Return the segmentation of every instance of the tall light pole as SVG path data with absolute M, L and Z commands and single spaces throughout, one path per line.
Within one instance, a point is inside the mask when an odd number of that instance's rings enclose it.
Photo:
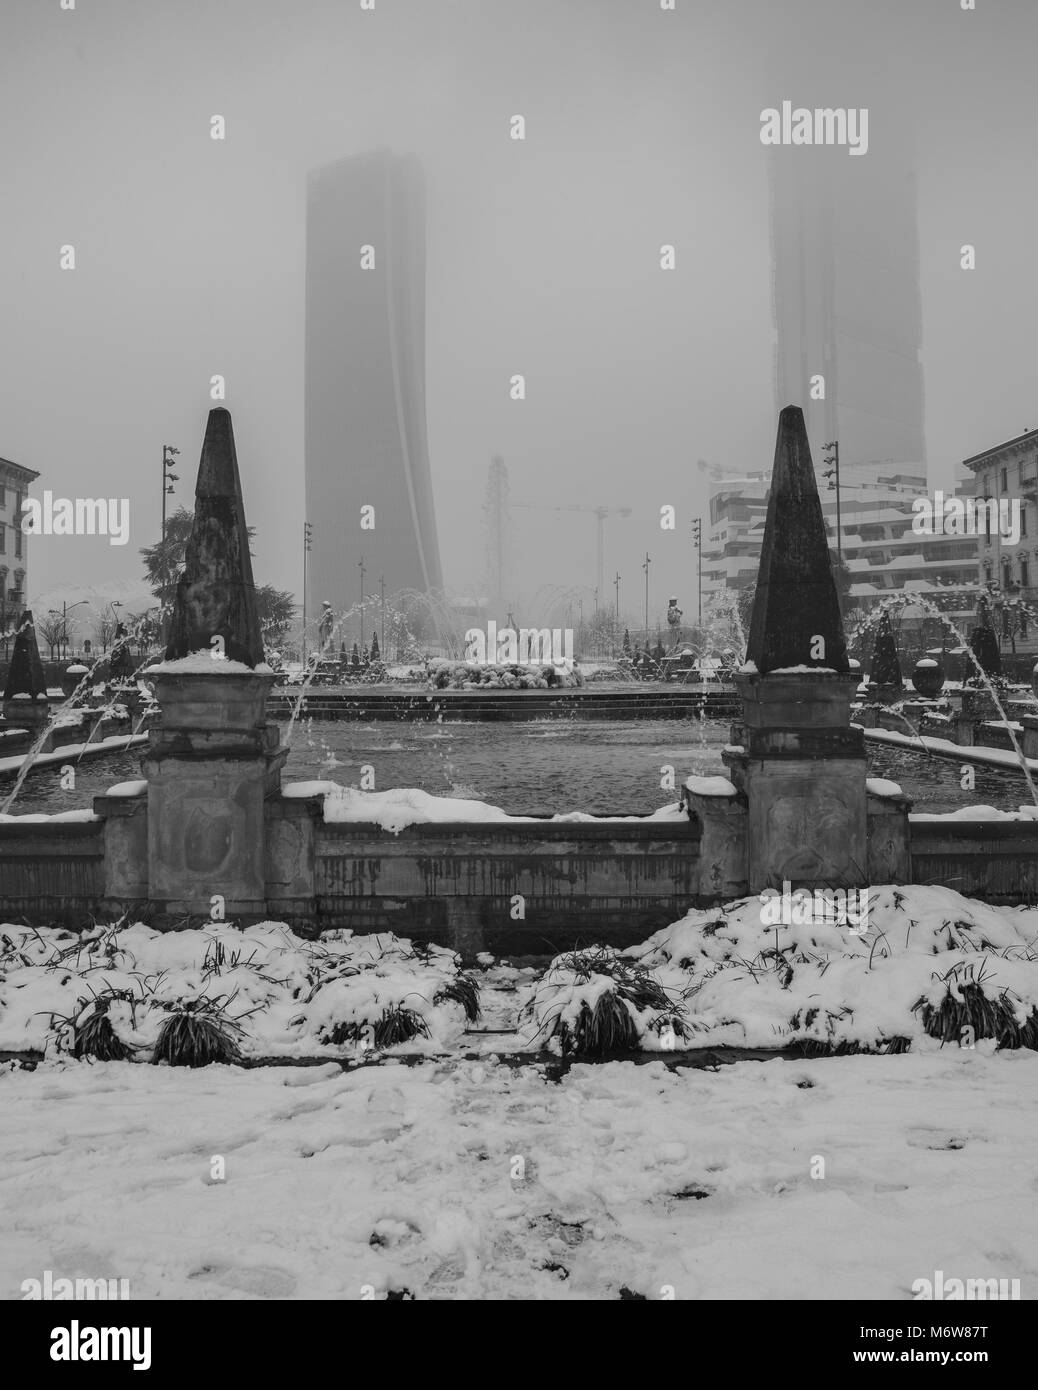
M 698 604 L 699 626 L 702 627 L 702 518 L 700 517 L 692 520 L 692 533 L 693 545 L 698 553 Z
M 617 625 L 619 622 L 619 589 L 621 577 L 620 573 L 618 571 L 613 582 L 616 593 L 615 610 L 615 614 Z
M 304 519 L 303 528 L 303 566 L 302 589 L 302 663 L 305 669 L 306 661 L 306 631 L 308 568 L 308 556 L 312 549 L 313 531 L 312 524 Z
M 385 591 L 384 576 L 380 576 L 380 597 L 381 619 L 381 658 L 383 662 L 386 660 L 385 653 Z
M 823 449 L 833 451 L 824 457 L 823 462 L 827 466 L 823 475 L 829 480 L 828 487 L 836 492 L 836 533 L 838 562 L 842 570 L 842 539 L 840 481 L 839 460 L 839 441 L 833 441 L 823 445 Z
M 162 460 L 162 501 L 161 540 L 165 542 L 166 524 L 166 502 L 167 494 L 174 494 L 174 483 L 179 480 L 179 476 L 172 472 L 173 458 L 181 453 L 175 446 L 164 445 Z
M 646 648 L 648 651 L 649 623 L 649 567 L 652 563 L 649 555 L 647 551 L 642 567 L 645 573 L 645 618 Z
M 62 630 L 61 645 L 67 655 L 68 638 L 67 619 L 67 614 L 76 607 L 88 603 L 88 600 L 82 600 L 69 606 L 64 600 L 62 605 L 62 609 L 59 615 L 58 610 L 49 610 L 50 616 L 60 616 L 62 619 Z
M 357 564 L 360 570 L 360 645 L 362 650 L 364 645 L 364 619 L 363 615 L 364 593 L 364 580 L 366 568 L 362 557 Z

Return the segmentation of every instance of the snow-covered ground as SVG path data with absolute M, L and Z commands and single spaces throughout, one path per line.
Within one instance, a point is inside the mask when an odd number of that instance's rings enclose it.
M 271 923 L 160 934 L 139 923 L 86 935 L 0 925 L 0 1049 L 46 1051 L 36 1070 L 0 1062 L 0 1298 L 17 1298 L 25 1279 L 128 1278 L 132 1298 L 378 1298 L 407 1289 L 420 1298 L 646 1298 L 909 1299 L 917 1279 L 1019 1279 L 1023 1299 L 1038 1291 L 1038 1182 L 1032 1156 L 1038 1124 L 1038 1052 L 1019 1043 L 1035 1040 L 1038 908 L 991 908 L 939 887 L 870 889 L 866 923 L 860 905 L 778 895 L 693 912 L 626 953 L 594 949 L 521 970 L 483 956 L 469 973 L 450 950 L 337 931 L 312 944 Z M 242 1057 L 276 1061 L 267 1067 L 148 1065 L 165 1024 L 204 1004 L 239 1026 Z M 632 1060 L 562 1065 L 545 1051 L 592 1034 L 602 1000 L 629 1031 Z M 724 1063 L 704 1047 L 783 1047 L 906 1049 L 885 1054 Z M 72 1060 L 76 1029 L 97 1024 L 98 997 L 114 1035 L 135 1061 Z M 420 1034 L 394 1047 L 371 1043 L 369 1032 L 401 1009 L 424 1023 Z M 468 1007 L 472 982 L 480 983 L 480 1018 Z
M 556 1085 L 532 1067 L 516 1071 L 488 1060 L 371 1067 L 343 1074 L 338 1067 L 186 1070 L 116 1064 L 59 1063 L 0 1075 L 0 1166 L 4 1237 L 0 1245 L 0 1298 L 18 1298 L 25 1278 L 126 1277 L 135 1299 L 370 1298 L 407 1287 L 420 1299 L 617 1299 L 621 1286 L 650 1298 L 815 1299 L 910 1299 L 915 1279 L 1019 1277 L 1024 1300 L 1038 1289 L 1038 1184 L 1033 1161 L 1038 1101 L 1038 1055 L 1025 1051 L 991 1056 L 982 1043 L 976 1049 L 804 1062 L 745 1062 L 712 1071 L 670 1070 L 664 1061 L 576 1066 Z

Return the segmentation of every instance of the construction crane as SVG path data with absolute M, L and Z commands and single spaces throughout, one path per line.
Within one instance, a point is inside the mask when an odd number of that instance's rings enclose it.
M 511 506 L 526 509 L 561 511 L 577 511 L 595 515 L 597 519 L 597 539 L 596 574 L 597 592 L 602 593 L 604 586 L 604 523 L 607 516 L 614 515 L 629 517 L 633 514 L 632 508 L 623 506 L 610 508 L 602 506 L 592 508 L 577 504 L 526 504 L 513 502 Z

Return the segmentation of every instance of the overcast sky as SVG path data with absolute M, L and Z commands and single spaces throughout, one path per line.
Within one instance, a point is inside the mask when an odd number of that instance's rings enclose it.
M 917 158 L 928 451 L 932 486 L 949 482 L 953 462 L 1038 423 L 1034 56 L 1038 49 L 1038 7 L 1033 0 L 982 0 L 968 13 L 954 0 L 677 1 L 672 14 L 653 0 L 378 0 L 369 14 L 354 0 L 78 0 L 70 13 L 55 0 L 4 0 L 0 14 L 0 169 L 5 197 L 0 224 L 0 454 L 38 470 L 55 495 L 130 497 L 131 542 L 120 550 L 101 538 L 44 538 L 33 542 L 31 591 L 139 576 L 138 548 L 158 537 L 162 444 L 181 447 L 179 500 L 190 502 L 214 373 L 226 376 L 260 580 L 298 591 L 303 500 L 303 352 L 305 177 L 315 165 L 383 145 L 422 159 L 429 198 L 427 347 L 429 440 L 445 580 L 457 592 L 479 588 L 484 569 L 481 501 L 491 454 L 505 456 L 516 502 L 632 506 L 637 516 L 609 523 L 606 569 L 623 573 L 623 607 L 641 612 L 644 550 L 653 554 L 653 610 L 673 591 L 692 607 L 696 590 L 687 521 L 706 501 L 695 459 L 769 467 L 774 445 L 767 169 L 759 112 L 788 98 L 798 104 L 878 108 L 896 96 L 906 100 Z M 594 518 L 516 510 L 516 543 L 540 583 L 594 584 Z M 679 508 L 678 533 L 658 530 L 661 504 Z M 959 270 L 959 245 L 977 244 L 978 270 Z M 508 400 L 512 372 L 526 374 L 528 401 Z M 677 246 L 677 271 L 657 269 L 662 242 Z M 59 246 L 75 244 L 76 271 L 59 270 Z M 508 139 L 514 113 L 527 118 L 526 143 Z M 227 120 L 226 142 L 208 138 L 214 113 Z

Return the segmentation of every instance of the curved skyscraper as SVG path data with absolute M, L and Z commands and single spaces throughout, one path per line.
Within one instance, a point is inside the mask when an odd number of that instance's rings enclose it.
M 425 398 L 425 215 L 423 181 L 417 160 L 382 151 L 342 160 L 311 173 L 308 188 L 306 289 L 305 452 L 307 518 L 314 528 L 308 587 L 308 610 L 312 616 L 324 599 L 339 611 L 361 599 L 360 559 L 364 561 L 364 593 L 376 593 L 383 579 L 387 596 L 407 587 L 428 593 L 443 590 L 427 444 Z M 361 529 L 363 508 L 373 508 L 373 528 Z

